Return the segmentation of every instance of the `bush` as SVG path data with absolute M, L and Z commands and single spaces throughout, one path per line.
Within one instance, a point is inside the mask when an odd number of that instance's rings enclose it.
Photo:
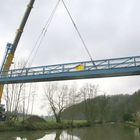
M 23 125 L 26 129 L 31 130 L 39 130 L 47 128 L 46 127 L 46 121 L 44 119 L 37 116 L 32 116 L 28 118 L 22 122 Z
M 123 120 L 126 121 L 134 121 L 133 115 L 129 113 L 125 113 L 123 116 Z

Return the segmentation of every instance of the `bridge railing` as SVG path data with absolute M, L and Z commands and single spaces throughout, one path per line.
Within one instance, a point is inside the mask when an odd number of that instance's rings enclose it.
M 54 65 L 43 66 L 37 67 L 25 68 L 9 70 L 7 75 L 7 71 L 0 71 L 0 78 L 8 78 L 13 77 L 28 76 L 39 75 L 44 74 L 42 75 L 48 74 L 65 73 L 67 72 L 86 71 L 101 70 L 121 68 L 135 67 L 140 66 L 140 56 L 136 56 L 134 57 L 117 58 L 113 59 L 98 60 L 94 61 L 94 65 L 92 61 L 86 61 L 82 62 L 70 63 Z

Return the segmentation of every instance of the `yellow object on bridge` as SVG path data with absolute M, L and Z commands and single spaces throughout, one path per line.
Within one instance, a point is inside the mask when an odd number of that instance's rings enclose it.
M 85 67 L 83 64 L 79 64 L 79 65 L 75 67 L 77 71 L 82 71 L 86 68 Z

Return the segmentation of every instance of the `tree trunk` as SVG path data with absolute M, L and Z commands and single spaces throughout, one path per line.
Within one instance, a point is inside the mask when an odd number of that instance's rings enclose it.
M 56 113 L 55 118 L 57 123 L 61 123 L 61 119 L 60 115 L 57 115 Z

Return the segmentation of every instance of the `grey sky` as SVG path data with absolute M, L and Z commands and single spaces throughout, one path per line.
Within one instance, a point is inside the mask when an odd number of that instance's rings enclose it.
M 83 36 L 94 59 L 102 59 L 106 58 L 119 57 L 132 56 L 139 55 L 140 49 L 140 26 L 139 28 L 140 22 L 140 7 L 139 9 L 140 1 L 138 0 L 82 0 L 65 0 L 72 15 Z M 72 62 L 89 60 L 89 58 L 81 43 L 65 10 L 61 3 L 60 4 L 50 27 L 42 45 L 39 50 L 33 62 L 33 66 L 52 64 Z M 49 16 L 57 0 L 36 0 L 33 10 L 27 24 L 21 40 L 17 49 L 15 58 L 23 57 L 27 58 L 41 30 Z M 18 27 L 27 4 L 29 0 L 0 0 L 0 61 L 1 61 L 5 50 L 6 42 L 12 42 L 15 35 L 15 32 Z M 99 79 L 85 80 L 77 80 L 77 83 L 91 82 L 99 85 L 102 90 L 109 94 L 126 93 L 131 93 L 140 88 L 140 76 L 136 76 L 132 77 L 112 78 Z

